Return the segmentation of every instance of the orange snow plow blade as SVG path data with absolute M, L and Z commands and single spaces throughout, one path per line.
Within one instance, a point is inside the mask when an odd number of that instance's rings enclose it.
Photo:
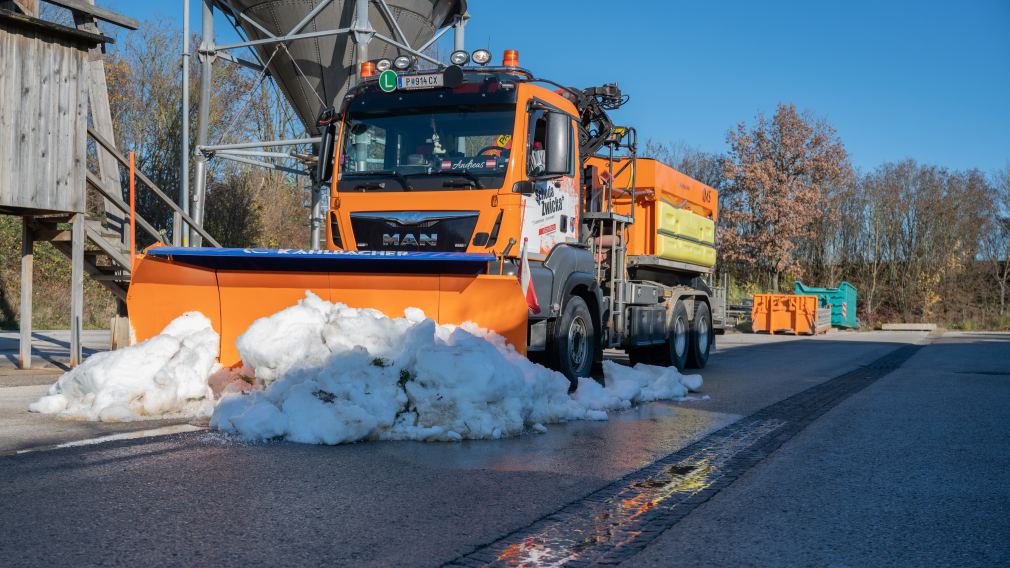
M 401 317 L 407 307 L 418 307 L 438 323 L 460 324 L 468 320 L 502 335 L 520 352 L 525 354 L 528 308 L 515 276 L 487 274 L 487 266 L 494 256 L 459 253 L 368 253 L 337 251 L 307 251 L 280 249 L 214 249 L 155 247 L 136 261 L 127 298 L 130 321 L 136 343 L 158 334 L 168 323 L 183 313 L 197 310 L 209 318 L 221 337 L 220 362 L 229 368 L 241 362 L 234 342 L 256 319 L 270 315 L 295 304 L 308 290 L 328 301 L 358 308 L 374 308 L 391 317 Z

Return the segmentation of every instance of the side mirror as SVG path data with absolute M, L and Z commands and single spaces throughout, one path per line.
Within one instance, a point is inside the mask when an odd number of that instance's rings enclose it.
M 317 161 L 315 173 L 315 178 L 318 183 L 324 183 L 332 178 L 333 173 L 334 153 L 334 148 L 336 128 L 336 124 L 329 124 L 323 127 L 321 134 L 321 139 L 318 148 Z
M 514 184 L 512 189 L 513 193 L 518 193 L 524 195 L 532 195 L 535 191 L 533 182 L 526 180 L 522 180 L 515 183 Z
M 561 176 L 569 173 L 571 162 L 571 119 L 568 115 L 558 112 L 548 112 L 545 139 L 545 162 L 544 177 Z

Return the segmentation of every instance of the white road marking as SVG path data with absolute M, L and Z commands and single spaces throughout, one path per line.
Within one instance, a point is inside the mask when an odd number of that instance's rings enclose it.
M 54 445 L 23 449 L 14 453 L 21 454 L 67 448 L 94 445 L 108 442 L 152 437 L 205 430 L 208 428 L 189 424 L 180 424 L 151 429 L 120 433 L 93 438 L 62 443 Z

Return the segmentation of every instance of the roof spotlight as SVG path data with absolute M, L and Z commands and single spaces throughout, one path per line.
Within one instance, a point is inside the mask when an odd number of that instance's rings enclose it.
M 394 58 L 393 65 L 396 69 L 405 70 L 409 68 L 413 62 L 411 57 L 404 55 Z
M 482 66 L 486 65 L 490 62 L 492 55 L 490 51 L 485 49 L 476 49 L 472 54 L 472 58 L 473 62 L 478 64 Z
M 383 58 L 375 62 L 375 67 L 377 71 L 382 72 L 387 70 L 391 67 L 392 63 L 389 59 Z
M 455 65 L 462 66 L 469 62 L 470 58 L 469 53 L 463 50 L 458 50 L 451 53 L 450 58 L 450 62 Z

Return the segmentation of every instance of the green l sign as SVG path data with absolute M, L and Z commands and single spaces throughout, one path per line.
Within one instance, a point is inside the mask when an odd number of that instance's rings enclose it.
M 379 77 L 379 85 L 381 90 L 388 93 L 395 91 L 397 87 L 397 75 L 395 71 L 391 70 L 384 70 Z

